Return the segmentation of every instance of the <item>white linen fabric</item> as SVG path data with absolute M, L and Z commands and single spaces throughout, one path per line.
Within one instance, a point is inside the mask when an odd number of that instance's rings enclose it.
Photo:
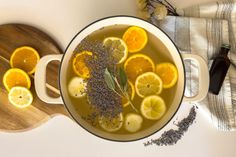
M 177 11 L 182 16 L 167 16 L 163 21 L 158 21 L 155 16 L 151 16 L 150 22 L 156 25 L 169 35 L 171 39 L 175 42 L 177 46 L 182 53 L 188 53 L 197 54 L 203 57 L 207 62 L 210 67 L 212 61 L 219 52 L 221 45 L 224 43 L 231 45 L 231 50 L 229 56 L 232 63 L 227 74 L 219 95 L 208 94 L 206 98 L 201 102 L 198 105 L 206 115 L 210 121 L 220 130 L 225 131 L 231 131 L 236 129 L 236 0 L 228 0 L 199 5 Z M 185 63 L 187 83 L 186 84 L 186 95 L 188 96 L 195 95 L 198 91 L 198 71 L 197 64 L 192 61 L 186 61 Z

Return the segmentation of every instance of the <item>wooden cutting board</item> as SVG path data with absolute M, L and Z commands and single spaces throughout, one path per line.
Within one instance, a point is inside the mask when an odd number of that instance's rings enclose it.
M 0 130 L 3 131 L 8 132 L 25 131 L 36 127 L 42 124 L 54 116 L 60 114 L 67 115 L 66 109 L 60 104 L 47 104 L 41 101 L 36 95 L 34 87 L 34 83 L 33 76 L 31 76 L 32 81 L 32 85 L 31 90 L 34 96 L 34 100 L 32 105 L 24 109 L 20 109 L 15 107 L 9 103 L 7 97 L 8 93 L 4 87 L 2 81 L 3 76 L 6 71 L 10 68 L 9 61 L 10 57 L 12 53 L 17 47 L 26 46 L 30 46 L 36 49 L 39 53 L 40 57 L 50 54 L 58 54 L 63 53 L 59 47 L 53 39 L 43 32 L 36 28 L 31 26 L 20 24 L 6 24 L 0 26 Z M 57 79 L 58 74 L 59 62 L 53 62 L 48 65 L 47 70 L 47 82 L 48 92 L 50 96 L 56 97 L 59 95 L 58 84 L 58 77 Z

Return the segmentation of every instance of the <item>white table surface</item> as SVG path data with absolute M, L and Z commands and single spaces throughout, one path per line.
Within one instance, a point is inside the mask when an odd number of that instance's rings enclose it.
M 221 132 L 216 130 L 204 117 L 198 109 L 196 122 L 190 128 L 183 138 L 176 145 L 168 147 L 158 147 L 156 146 L 144 147 L 142 143 L 147 140 L 131 143 L 116 143 L 103 140 L 91 135 L 81 128 L 74 122 L 70 119 L 64 116 L 58 116 L 49 121 L 37 128 L 23 133 L 4 133 L 0 132 L 0 157 L 70 157 L 75 156 L 108 157 L 112 156 L 116 157 L 127 156 L 143 157 L 151 156 L 155 157 L 159 156 L 177 156 L 181 157 L 185 156 L 198 157 L 232 157 L 236 156 L 236 132 Z M 0 24 L 13 22 L 17 22 L 29 24 L 36 26 L 50 34 L 60 44 L 62 48 L 65 48 L 73 36 L 83 27 L 98 18 L 110 15 L 122 14 L 135 15 L 135 11 L 134 0 L 0 0 Z M 181 0 L 176 1 L 171 0 L 172 3 L 179 7 L 191 6 L 190 5 L 213 0 L 197 0 L 199 1 Z M 178 117 L 185 116 L 191 106 L 183 105 L 177 115 Z M 153 136 L 151 138 L 158 138 L 160 133 Z

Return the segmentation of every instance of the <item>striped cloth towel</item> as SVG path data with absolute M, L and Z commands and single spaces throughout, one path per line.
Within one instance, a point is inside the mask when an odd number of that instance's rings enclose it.
M 178 13 L 182 16 L 167 16 L 163 21 L 158 21 L 154 14 L 147 20 L 156 25 L 168 34 L 176 44 L 180 50 L 188 53 L 197 54 L 203 57 L 207 61 L 210 67 L 212 60 L 219 52 L 222 43 L 231 44 L 230 58 L 232 63 L 226 77 L 220 92 L 217 96 L 209 93 L 205 99 L 201 102 L 198 105 L 206 115 L 211 122 L 220 130 L 225 131 L 231 131 L 236 129 L 236 0 L 228 0 L 226 1 L 222 1 L 206 4 L 196 6 L 184 9 L 178 10 Z M 198 91 L 198 76 L 197 65 L 192 61 L 186 61 L 185 63 L 187 83 L 186 84 L 186 91 L 185 95 L 190 96 L 195 95 Z M 153 8 L 148 8 L 151 13 Z

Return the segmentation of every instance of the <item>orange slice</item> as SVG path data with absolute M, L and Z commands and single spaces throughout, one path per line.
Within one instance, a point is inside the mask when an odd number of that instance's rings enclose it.
M 171 63 L 159 63 L 161 64 L 157 64 L 156 68 L 156 72 L 160 77 L 162 80 L 163 84 L 163 88 L 169 88 L 173 87 L 176 83 L 178 78 L 178 72 L 175 66 Z
M 10 64 L 12 68 L 18 68 L 23 70 L 29 74 L 33 74 L 35 71 L 35 69 L 36 65 L 40 59 L 40 57 L 38 53 L 34 48 L 26 46 L 22 46 L 24 47 L 20 47 L 14 50 L 13 54 L 11 56 L 10 60 Z
M 128 58 L 124 64 L 124 68 L 126 73 L 129 80 L 134 83 L 137 77 L 142 74 L 146 72 L 154 72 L 155 68 L 155 66 L 152 60 L 152 59 L 145 55 L 141 54 L 136 54 Z
M 129 52 L 133 53 L 136 52 L 137 52 L 141 50 L 146 46 L 148 39 L 146 31 L 142 28 L 135 26 L 131 26 L 133 27 L 129 27 L 126 31 L 123 36 L 123 39 L 126 43 L 128 47 Z
M 20 69 L 16 68 L 11 68 L 13 69 L 10 69 L 4 74 L 3 79 L 3 83 L 5 88 L 6 88 L 9 92 L 11 88 L 17 86 L 25 87 L 29 89 L 31 86 L 31 81 L 27 73 L 24 71 Z
M 89 69 L 86 65 L 85 61 L 86 57 L 93 55 L 91 54 L 93 53 L 88 51 L 84 51 L 79 53 L 74 57 L 73 62 L 73 69 L 75 73 L 79 76 L 83 78 L 88 78 L 90 77 L 90 73 Z

